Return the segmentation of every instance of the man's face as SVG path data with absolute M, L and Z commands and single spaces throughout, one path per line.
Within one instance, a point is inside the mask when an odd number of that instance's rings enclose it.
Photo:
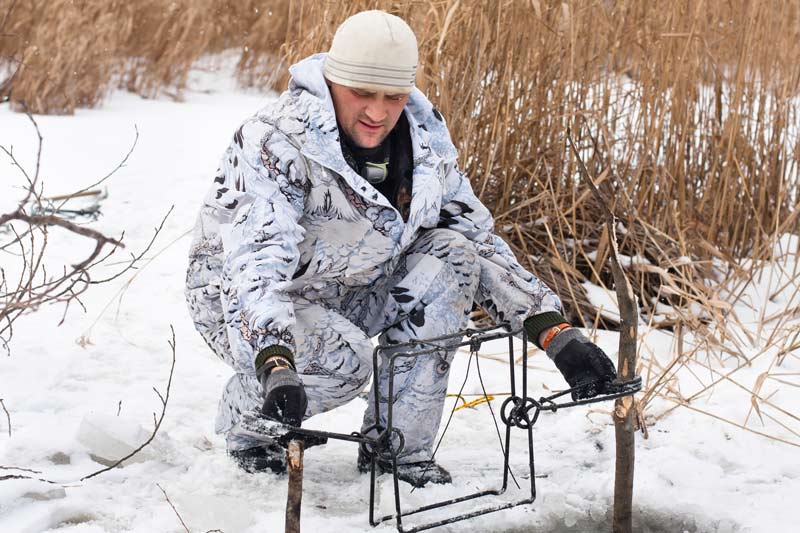
M 352 88 L 329 82 L 336 116 L 340 126 L 352 141 L 360 148 L 373 148 L 379 145 L 395 126 L 408 99 L 408 95 L 400 93 L 395 94 Z

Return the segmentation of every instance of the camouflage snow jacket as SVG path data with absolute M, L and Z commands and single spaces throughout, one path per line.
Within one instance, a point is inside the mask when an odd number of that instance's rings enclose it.
M 523 318 L 536 313 L 560 310 L 560 301 L 548 287 L 520 266 L 507 244 L 493 233 L 493 218 L 476 197 L 466 176 L 456 166 L 457 153 L 441 115 L 417 88 L 412 92 L 404 112 L 409 122 L 414 164 L 411 207 L 407 223 L 376 189 L 347 165 L 341 151 L 332 101 L 322 73 L 326 54 L 316 54 L 292 66 L 289 90 L 245 122 L 235 133 L 202 206 L 193 235 L 185 293 L 194 324 L 215 352 L 238 372 L 253 374 L 255 355 L 266 346 L 281 345 L 296 352 L 290 329 L 295 319 L 293 301 L 298 298 L 320 302 L 334 302 L 344 297 L 351 288 L 363 287 L 392 272 L 400 255 L 425 228 L 448 228 L 464 234 L 474 243 L 482 261 L 477 300 L 494 318 L 520 329 Z M 509 302 L 492 301 L 493 284 L 514 284 L 528 299 L 512 308 Z

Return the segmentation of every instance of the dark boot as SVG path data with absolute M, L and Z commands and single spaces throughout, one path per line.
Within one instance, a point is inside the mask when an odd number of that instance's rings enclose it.
M 241 450 L 229 450 L 228 455 L 234 459 L 234 460 L 241 469 L 249 473 L 271 472 L 280 475 L 286 473 L 287 469 L 286 454 L 286 450 L 277 444 L 268 444 L 268 445 L 249 448 Z
M 439 484 L 450 484 L 452 480 L 450 473 L 434 461 L 422 461 L 413 463 L 398 463 L 397 468 L 398 479 L 406 482 L 419 489 L 428 483 Z M 359 472 L 366 473 L 370 471 L 371 463 L 371 458 L 360 449 L 359 450 L 357 464 Z M 378 459 L 377 464 L 377 474 L 392 473 L 392 462 Z

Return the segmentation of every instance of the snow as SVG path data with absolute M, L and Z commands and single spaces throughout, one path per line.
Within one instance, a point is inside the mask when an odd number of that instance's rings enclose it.
M 62 309 L 50 307 L 17 322 L 10 356 L 0 360 L 0 394 L 11 415 L 11 437 L 0 413 L 0 465 L 41 471 L 1 470 L 0 475 L 21 474 L 53 480 L 55 484 L 29 479 L 0 481 L 0 532 L 143 532 L 184 530 L 165 494 L 191 531 L 222 530 L 228 532 L 282 531 L 287 488 L 283 477 L 242 473 L 225 455 L 223 439 L 212 432 L 217 402 L 231 370 L 214 357 L 190 324 L 182 293 L 189 230 L 217 163 L 238 124 L 274 96 L 235 89 L 229 70 L 210 63 L 193 77 L 184 101 L 150 100 L 118 91 L 98 110 L 80 110 L 72 117 L 36 116 L 45 140 L 41 173 L 49 196 L 88 186 L 117 166 L 139 134 L 131 159 L 105 184 L 109 196 L 101 202 L 102 216 L 90 226 L 115 236 L 125 230 L 126 253 L 143 249 L 169 208 L 175 206 L 142 269 L 113 283 L 94 287 L 82 298 L 87 310 L 72 309 L 65 324 L 56 328 Z M 800 496 L 797 421 L 780 410 L 797 415 L 800 363 L 790 333 L 800 331 L 800 321 L 791 310 L 800 303 L 797 287 L 797 236 L 784 236 L 771 264 L 753 265 L 752 283 L 721 292 L 741 326 L 724 344 L 735 355 L 707 351 L 692 335 L 684 335 L 681 346 L 673 334 L 640 326 L 642 376 L 649 385 L 667 368 L 668 387 L 648 404 L 648 439 L 638 433 L 634 529 L 654 532 L 693 531 L 793 531 L 796 525 L 795 503 Z M 440 531 L 608 531 L 613 490 L 614 432 L 607 403 L 543 414 L 535 427 L 537 500 L 533 503 L 445 527 Z M 357 473 L 353 443 L 333 441 L 306 452 L 302 523 L 306 531 L 368 532 L 369 476 Z M 502 459 L 487 403 L 457 411 L 437 457 L 453 473 L 454 485 L 415 490 L 402 486 L 403 509 L 500 485 Z M 154 387 L 164 395 L 172 357 L 170 325 L 174 326 L 177 342 L 175 371 L 163 427 L 151 445 L 124 466 L 84 481 L 78 480 L 134 448 L 148 436 L 162 406 Z M 496 414 L 510 389 L 503 341 L 482 346 L 481 374 Z M 35 136 L 28 119 L 0 104 L 0 145 L 11 146 L 29 169 L 34 163 Z M 522 490 L 513 485 L 498 499 L 465 503 L 452 510 L 459 512 L 526 497 L 525 434 L 515 429 L 511 463 Z M 546 355 L 531 347 L 529 391 L 535 398 L 565 386 Z M 358 429 L 365 403 L 363 398 L 309 421 L 309 427 L 347 433 Z M 2 208 L 13 206 L 23 179 L 3 158 Z M 73 263 L 84 248 L 69 240 L 52 240 L 52 256 Z M 458 392 L 470 357 L 459 353 L 452 368 L 450 390 Z M 614 332 L 588 332 L 615 359 L 618 339 Z M 604 302 L 604 312 L 617 313 L 615 295 L 589 286 L 590 296 Z M 380 511 L 391 511 L 391 485 L 385 475 L 378 490 Z M 405 526 L 448 517 L 447 510 L 406 518 Z M 479 395 L 481 388 L 474 365 L 463 391 Z M 698 363 L 669 365 L 692 350 Z M 670 412 L 678 393 L 693 401 Z M 394 531 L 392 522 L 377 526 L 374 531 Z M 720 379 L 711 392 L 702 392 L 706 385 Z M 762 417 L 753 411 L 751 400 L 758 403 Z M 112 274 L 117 267 L 105 267 L 100 274 Z M 750 432 L 715 417 L 746 426 Z M 15 257 L 3 255 L 4 267 Z M 750 397 L 759 382 L 758 399 Z M 448 398 L 446 415 L 456 399 Z
M 581 283 L 586 293 L 588 301 L 598 309 L 603 317 L 619 323 L 620 319 L 620 312 L 616 293 L 612 290 L 602 287 L 588 281 Z

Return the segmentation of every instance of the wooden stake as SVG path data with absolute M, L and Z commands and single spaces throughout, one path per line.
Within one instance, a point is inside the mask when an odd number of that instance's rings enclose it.
M 618 260 L 615 217 L 602 195 L 593 182 L 568 131 L 567 140 L 578 162 L 578 167 L 582 176 L 594 194 L 604 213 L 609 234 L 611 265 L 620 312 L 620 333 L 618 367 L 619 377 L 623 380 L 630 380 L 635 376 L 638 309 L 632 288 Z M 616 453 L 615 486 L 612 528 L 614 533 L 632 533 L 632 505 L 635 453 L 635 441 L 634 436 L 636 417 L 636 403 L 632 396 L 616 399 L 613 416 L 615 427 Z
M 293 440 L 288 443 L 287 454 L 288 472 L 289 476 L 285 524 L 285 533 L 300 533 L 300 521 L 302 494 L 303 460 L 304 445 L 302 440 Z

